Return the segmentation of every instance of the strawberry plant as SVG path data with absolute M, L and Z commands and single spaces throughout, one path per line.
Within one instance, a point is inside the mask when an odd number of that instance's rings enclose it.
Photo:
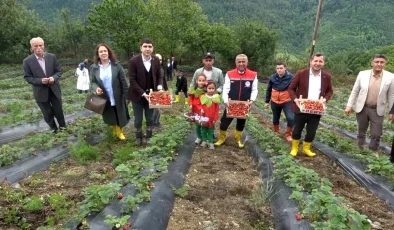
M 123 226 L 128 226 L 128 220 L 130 217 L 130 215 L 126 215 L 120 218 L 115 217 L 111 215 L 107 215 L 105 218 L 104 222 L 108 225 L 112 227 L 112 228 L 119 229 L 125 227 Z
M 370 229 L 370 225 L 367 220 L 366 216 L 362 215 L 355 211 L 346 207 L 343 203 L 344 198 L 335 196 L 332 192 L 332 183 L 326 178 L 320 179 L 315 171 L 299 166 L 289 155 L 289 146 L 287 145 L 287 150 L 279 153 L 272 158 L 275 168 L 275 175 L 284 180 L 289 187 L 293 189 L 293 194 L 289 197 L 294 199 L 299 203 L 299 207 L 302 211 L 303 216 L 308 218 L 316 229 L 342 229 L 340 225 L 335 225 L 340 220 L 347 226 L 358 226 L 362 229 Z M 280 141 L 272 141 L 274 134 L 269 130 L 260 126 L 254 117 L 250 117 L 247 128 L 257 140 L 260 146 L 264 149 L 268 146 L 283 145 L 284 140 Z M 323 228 L 326 226 L 339 226 L 339 228 Z M 337 212 L 333 212 L 333 207 L 338 207 Z
M 80 209 L 83 214 L 86 215 L 89 213 L 97 211 L 101 211 L 110 201 L 111 200 L 116 197 L 121 187 L 121 184 L 115 183 L 109 183 L 111 184 L 97 185 L 91 185 L 88 187 L 84 189 L 82 193 L 85 198 L 80 204 Z

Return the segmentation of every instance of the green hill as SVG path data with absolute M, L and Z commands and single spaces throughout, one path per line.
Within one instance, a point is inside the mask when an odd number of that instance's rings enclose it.
M 331 54 L 344 50 L 361 51 L 392 44 L 394 40 L 394 22 L 393 18 L 394 6 L 394 0 L 377 0 L 373 1 L 365 0 L 324 0 L 321 22 L 316 50 Z M 258 19 L 279 32 L 281 36 L 280 49 L 293 53 L 304 52 L 310 47 L 318 0 L 231 0 L 193 0 L 200 4 L 211 21 L 216 22 L 221 21 L 231 25 L 238 17 L 253 18 Z M 30 0 L 29 6 L 34 9 L 42 18 L 49 20 L 58 15 L 58 10 L 64 7 L 70 8 L 71 16 L 85 18 L 92 2 L 98 3 L 102 0 Z
M 103 0 L 28 0 L 28 9 L 34 9 L 37 14 L 43 19 L 47 21 L 51 21 L 55 18 L 60 17 L 60 10 L 63 8 L 70 8 L 70 15 L 74 18 L 81 17 L 79 18 L 85 19 L 88 13 L 88 11 L 91 7 L 92 3 L 99 3 Z M 18 1 L 21 2 L 25 2 L 22 0 Z
M 377 0 L 373 1 L 365 0 L 324 0 L 323 5 L 320 27 L 318 35 L 318 40 L 316 49 L 328 53 L 334 53 L 338 51 L 349 50 L 364 50 L 386 45 L 392 44 L 394 40 L 394 21 L 392 12 L 394 12 L 394 1 L 390 0 Z M 318 4 L 318 0 L 252 0 L 244 1 L 238 0 L 234 1 L 220 0 L 198 0 L 211 21 L 215 21 L 222 20 L 227 23 L 233 22 L 237 17 L 256 18 L 264 22 L 270 27 L 278 30 L 281 36 L 281 40 L 282 48 L 286 47 L 291 52 L 302 52 L 309 48 L 312 37 L 315 18 Z

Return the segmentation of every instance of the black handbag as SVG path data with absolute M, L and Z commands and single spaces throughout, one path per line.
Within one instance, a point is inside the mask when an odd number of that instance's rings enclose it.
M 96 113 L 101 114 L 103 113 L 107 100 L 94 94 L 90 94 L 86 99 L 84 107 L 85 108 Z

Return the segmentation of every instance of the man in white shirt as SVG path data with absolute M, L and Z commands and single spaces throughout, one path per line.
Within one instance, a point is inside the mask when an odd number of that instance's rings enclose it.
M 323 54 L 318 53 L 313 55 L 310 60 L 310 67 L 297 72 L 292 82 L 288 87 L 288 91 L 293 102 L 294 102 L 292 107 L 295 114 L 295 122 L 292 134 L 292 148 L 290 154 L 295 157 L 297 154 L 301 136 L 303 130 L 306 124 L 306 134 L 303 143 L 303 153 L 310 157 L 317 155 L 311 151 L 312 140 L 313 141 L 320 121 L 321 115 L 304 113 L 300 113 L 300 103 L 299 99 L 301 95 L 303 99 L 319 100 L 322 96 L 324 103 L 332 97 L 333 92 L 331 76 L 329 73 L 322 70 L 325 62 L 325 58 Z
M 359 73 L 350 95 L 348 101 L 345 111 L 347 115 L 351 115 L 352 108 L 356 112 L 356 116 L 358 125 L 358 130 L 357 141 L 360 148 L 364 147 L 366 140 L 366 133 L 369 125 L 370 126 L 371 140 L 368 148 L 376 153 L 376 155 L 379 146 L 382 133 L 384 116 L 386 111 L 387 105 L 392 107 L 394 100 L 394 75 L 390 72 L 384 70 L 388 59 L 382 54 L 376 54 L 371 61 L 372 69 L 363 71 Z

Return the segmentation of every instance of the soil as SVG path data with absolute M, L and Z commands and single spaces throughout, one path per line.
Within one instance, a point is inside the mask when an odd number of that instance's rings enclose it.
M 333 193 L 337 195 L 345 198 L 345 202 L 349 208 L 350 207 L 365 215 L 374 222 L 378 222 L 382 228 L 380 229 L 393 229 L 394 223 L 394 213 L 385 202 L 380 199 L 363 187 L 362 187 L 344 174 L 343 170 L 324 154 L 315 149 L 313 150 L 317 155 L 311 158 L 301 154 L 301 148 L 297 157 L 299 161 L 298 163 L 304 167 L 312 169 L 321 177 L 325 177 L 331 181 L 333 185 Z M 262 126 L 267 127 L 271 127 L 273 122 L 255 111 L 253 114 L 259 121 Z
M 34 195 L 40 197 L 46 197 L 54 193 L 58 193 L 64 195 L 67 199 L 73 203 L 69 208 L 68 213 L 73 214 L 78 212 L 75 205 L 83 199 L 81 192 L 82 189 L 91 184 L 100 184 L 109 183 L 114 177 L 116 173 L 111 162 L 113 157 L 108 154 L 101 154 L 101 158 L 100 161 L 90 163 L 86 165 L 82 165 L 69 158 L 58 163 L 52 164 L 49 169 L 39 173 L 34 174 L 24 179 L 13 185 L 21 188 L 17 189 L 7 186 L 14 191 L 23 191 L 28 196 Z M 31 229 L 35 229 L 46 224 L 46 217 L 56 215 L 50 208 L 45 208 L 38 212 L 25 212 L 21 211 L 19 215 L 25 217 L 28 223 L 32 224 Z M 0 229 L 10 229 L 10 225 L 4 226 L 0 225 Z M 93 173 L 97 175 L 100 174 L 104 178 L 92 177 Z M 0 198 L 0 204 L 4 202 Z
M 261 181 L 257 170 L 257 166 L 244 150 L 239 149 L 232 135 L 234 131 L 231 127 L 227 132 L 227 136 L 226 143 L 214 150 L 210 150 L 206 148 L 197 147 L 193 155 L 189 173 L 186 177 L 185 186 L 189 187 L 188 195 L 184 198 L 176 198 L 174 209 L 172 213 L 167 230 L 208 229 L 273 229 L 272 216 L 269 203 L 261 206 L 255 206 L 251 201 L 252 194 L 257 191 L 257 188 Z M 217 126 L 216 136 L 218 136 L 218 128 Z
M 47 170 L 36 173 L 12 185 L 6 183 L 0 184 L 0 193 L 7 191 L 23 192 L 28 197 L 32 196 L 45 197 L 54 193 L 62 194 L 66 197 L 67 201 L 71 203 L 68 207 L 66 217 L 59 222 L 67 221 L 70 217 L 78 212 L 77 203 L 83 200 L 82 190 L 88 186 L 94 184 L 106 184 L 111 182 L 117 174 L 112 163 L 113 153 L 116 149 L 120 148 L 129 143 L 134 143 L 135 139 L 133 126 L 131 125 L 125 127 L 125 134 L 127 141 L 102 140 L 97 146 L 100 150 L 100 159 L 95 162 L 89 162 L 83 165 L 77 162 L 70 157 L 59 162 L 52 164 Z M 55 215 L 54 211 L 47 207 L 35 212 L 29 212 L 23 211 L 20 204 L 9 204 L 5 197 L 0 196 L 0 207 L 14 207 L 19 209 L 18 216 L 24 217 L 31 226 L 29 229 L 36 229 L 37 227 L 46 225 L 46 217 Z M 180 115 L 179 108 L 167 109 L 162 114 L 173 115 Z M 14 227 L 0 222 L 0 230 L 8 230 Z

